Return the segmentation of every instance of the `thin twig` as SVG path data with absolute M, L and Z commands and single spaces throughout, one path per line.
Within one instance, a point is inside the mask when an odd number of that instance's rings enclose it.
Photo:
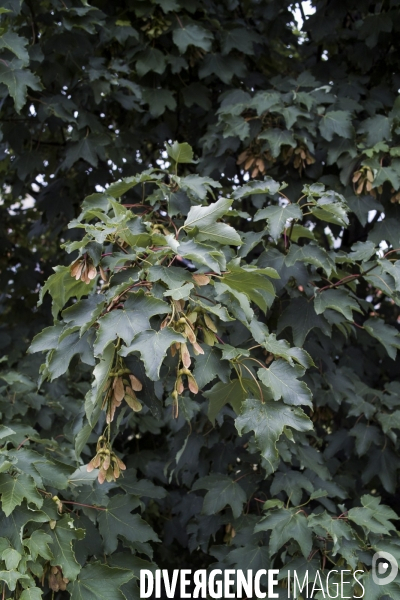
M 26 439 L 22 441 L 19 445 L 16 450 L 19 450 L 28 440 L 29 442 L 29 438 L 26 438 Z
M 242 366 L 247 370 L 255 382 L 259 390 L 261 403 L 264 403 L 264 399 L 262 390 L 260 385 L 256 378 L 249 368 L 244 364 L 242 363 L 238 363 Z
M 196 293 L 194 295 L 198 297 L 202 298 L 208 301 L 214 303 L 212 304 L 217 304 L 217 302 L 216 302 L 210 298 L 204 296 Z
M 59 501 L 63 504 L 67 504 L 80 506 L 102 511 L 106 511 L 108 509 L 100 507 L 92 505 L 85 504 L 71 501 L 67 501 L 61 500 Z

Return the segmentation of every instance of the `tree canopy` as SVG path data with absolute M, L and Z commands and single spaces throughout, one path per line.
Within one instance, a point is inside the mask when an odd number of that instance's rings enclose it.
M 346 593 L 372 600 L 399 598 L 400 578 L 379 587 L 371 576 L 372 554 L 384 550 L 400 561 L 398 488 L 400 461 L 399 307 L 400 303 L 400 1 L 322 0 L 295 3 L 284 0 L 114 0 L 3 0 L 0 10 L 1 249 L 0 258 L 0 415 L 0 582 L 4 598 L 139 599 L 138 576 L 141 568 L 280 569 L 280 597 L 287 598 L 287 570 L 309 571 L 311 586 L 318 572 L 338 571 L 330 580 L 332 598 L 343 570 L 364 570 L 359 582 Z

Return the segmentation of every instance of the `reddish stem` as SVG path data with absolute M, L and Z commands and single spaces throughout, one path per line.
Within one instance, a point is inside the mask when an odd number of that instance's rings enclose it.
M 78 502 L 68 501 L 61 500 L 60 502 L 63 504 L 67 504 L 80 506 L 102 511 L 106 511 L 107 509 L 101 507 L 97 507 L 97 506 L 79 503 Z
M 337 282 L 333 284 L 326 286 L 323 287 L 318 290 L 319 293 L 327 289 L 330 289 L 341 285 L 347 281 L 348 280 L 360 278 L 363 275 L 359 274 L 350 274 Z
M 26 438 L 26 439 L 22 441 L 19 445 L 16 450 L 19 450 L 28 440 L 29 442 L 29 438 Z

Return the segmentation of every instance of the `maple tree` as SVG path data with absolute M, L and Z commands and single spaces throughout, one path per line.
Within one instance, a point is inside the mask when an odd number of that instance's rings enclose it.
M 72 0 L 5 0 L 0 9 L 1 182 L 0 345 L 4 356 L 0 365 L 0 501 L 0 580 L 4 598 L 139 599 L 138 576 L 141 568 L 279 568 L 284 598 L 288 569 L 299 573 L 338 570 L 330 580 L 333 595 L 342 570 L 362 569 L 366 600 L 399 597 L 400 581 L 378 587 L 371 576 L 372 555 L 381 549 L 400 559 L 396 494 L 400 461 L 400 402 L 398 310 L 400 294 L 400 125 L 398 32 L 399 1 L 367 2 L 316 0 L 308 17 L 302 3 L 273 0 L 91 2 Z M 348 594 L 361 595 L 357 584 Z

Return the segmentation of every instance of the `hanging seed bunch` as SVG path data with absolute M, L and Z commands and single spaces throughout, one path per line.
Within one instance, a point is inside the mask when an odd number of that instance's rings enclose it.
M 90 472 L 95 469 L 99 469 L 98 480 L 101 485 L 104 481 L 111 482 L 116 480 L 120 476 L 121 472 L 126 469 L 125 465 L 116 455 L 112 449 L 109 440 L 103 435 L 99 437 L 97 444 L 95 457 L 90 461 L 87 467 L 87 471 Z
M 198 385 L 190 369 L 191 363 L 191 359 L 188 344 L 191 344 L 194 355 L 204 354 L 204 351 L 197 340 L 199 335 L 203 338 L 205 344 L 212 346 L 219 340 L 216 336 L 217 330 L 215 323 L 202 307 L 196 307 L 185 312 L 185 303 L 183 300 L 173 301 L 172 316 L 168 315 L 161 324 L 161 328 L 169 326 L 186 338 L 187 342 L 177 342 L 171 346 L 171 356 L 179 355 L 177 374 L 173 392 L 172 392 L 174 416 L 178 417 L 178 402 L 179 396 L 183 394 L 186 386 L 193 394 L 197 394 L 199 390 Z M 207 285 L 211 279 L 208 276 L 199 274 L 200 275 L 193 276 L 197 285 Z
M 162 329 L 167 326 L 171 327 L 177 332 L 183 335 L 192 346 L 195 355 L 204 354 L 204 352 L 200 345 L 198 344 L 194 328 L 188 316 L 184 311 L 184 306 L 185 304 L 183 300 L 173 301 L 173 307 L 172 316 L 168 315 L 161 324 L 160 329 Z M 172 356 L 175 356 L 177 352 L 180 352 L 182 358 L 182 362 L 185 367 L 189 368 L 191 361 L 187 343 L 180 343 L 178 342 L 171 346 L 171 352 Z
M 187 342 L 178 342 L 172 345 L 170 350 L 172 357 L 179 353 L 177 376 L 172 394 L 173 402 L 173 413 L 175 418 L 178 418 L 179 410 L 178 399 L 185 389 L 183 376 L 187 381 L 187 385 L 189 389 L 193 394 L 197 394 L 199 390 L 197 383 L 189 368 L 191 364 L 191 360 L 188 343 L 192 345 L 193 351 L 195 355 L 204 354 L 204 352 L 197 340 L 193 325 L 185 312 L 185 303 L 183 300 L 173 301 L 172 308 L 172 314 L 167 316 L 161 324 L 161 330 L 168 325 L 186 338 Z M 203 275 L 204 279 L 203 285 L 209 282 L 209 278 Z
M 193 311 L 188 314 L 188 318 L 190 321 L 195 331 L 196 335 L 201 335 L 205 344 L 212 346 L 219 341 L 216 335 L 218 332 L 216 325 L 211 317 L 204 309 L 200 307 L 196 307 Z
M 197 340 L 193 325 L 190 320 L 189 315 L 182 313 L 182 316 L 173 324 L 173 328 L 180 333 L 186 338 L 187 342 L 191 344 L 195 355 L 204 354 L 204 351 L 198 343 Z M 185 367 L 189 368 L 191 364 L 191 361 L 187 343 L 175 343 L 175 350 L 172 348 L 172 356 L 179 350 L 182 356 L 182 362 Z
M 252 178 L 265 174 L 268 168 L 272 166 L 274 160 L 269 150 L 253 145 L 242 152 L 237 159 L 237 164 L 243 168 L 246 171 L 250 172 Z
M 292 147 L 285 147 L 282 151 L 280 156 L 284 159 L 284 164 L 286 165 L 293 161 L 293 165 L 295 169 L 299 172 L 299 175 L 302 175 L 303 170 L 308 166 L 316 162 L 314 157 L 310 153 L 308 149 L 304 146 L 301 145 L 294 148 Z
M 111 373 L 106 388 L 106 393 L 103 402 L 102 408 L 106 410 L 106 421 L 108 424 L 113 421 L 116 409 L 120 406 L 123 399 L 134 412 L 138 412 L 142 410 L 142 406 L 135 393 L 142 390 L 142 383 L 127 369 L 123 367 Z
M 112 449 L 109 438 L 110 428 L 110 424 L 114 418 L 116 409 L 120 406 L 124 399 L 130 408 L 135 412 L 142 410 L 142 405 L 136 396 L 135 392 L 141 391 L 143 387 L 138 378 L 131 373 L 124 365 L 122 359 L 118 357 L 115 370 L 110 372 L 109 378 L 105 390 L 105 394 L 102 407 L 106 412 L 106 417 L 108 436 L 103 435 L 98 439 L 95 457 L 90 462 L 87 467 L 87 471 L 90 472 L 95 469 L 99 469 L 98 479 L 99 483 L 115 481 L 120 475 L 121 471 L 126 469 L 125 465 L 117 456 Z
M 391 203 L 400 203 L 400 192 L 396 192 L 396 191 L 393 187 L 391 190 L 392 195 L 391 196 L 391 200 L 390 198 Z
M 70 272 L 71 276 L 77 280 L 81 279 L 84 283 L 89 284 L 96 276 L 97 272 L 96 268 L 93 263 L 92 259 L 86 254 L 79 258 L 72 264 L 70 268 Z
M 69 583 L 69 579 L 64 577 L 61 568 L 57 566 L 51 566 L 48 576 L 48 581 L 49 587 L 53 592 L 64 591 L 67 589 L 67 584 Z
M 181 355 L 180 357 L 179 366 L 177 371 L 177 375 L 174 387 L 174 389 L 171 394 L 173 401 L 172 408 L 173 406 L 173 414 L 174 418 L 178 418 L 179 414 L 179 397 L 183 394 L 185 387 L 184 378 L 186 379 L 188 388 L 193 394 L 197 394 L 199 390 L 198 385 L 193 375 L 189 369 L 184 367 L 180 368 L 182 360 Z
M 217 334 L 218 330 L 211 316 L 201 307 L 195 307 L 184 313 L 184 302 L 181 300 L 174 303 L 176 307 L 175 312 L 179 317 L 173 321 L 171 317 L 167 317 L 161 325 L 161 329 L 167 325 L 172 326 L 175 330 L 183 335 L 192 346 L 195 355 L 204 354 L 204 352 L 197 340 L 200 335 L 203 339 L 204 343 L 211 346 L 218 342 Z M 171 348 L 172 357 L 179 351 L 181 352 L 183 365 L 187 368 L 191 366 L 191 361 L 187 343 L 176 343 Z M 202 278 L 207 276 L 198 276 Z
M 145 25 L 140 28 L 145 34 L 148 38 L 152 40 L 157 38 L 163 34 L 171 25 L 171 21 L 165 18 L 163 14 L 159 15 L 155 15 L 153 14 L 151 18 L 144 17 Z
M 168 235 L 171 233 L 169 229 L 162 223 L 152 223 L 151 226 L 151 230 L 152 234 L 156 234 L 158 233 L 162 235 Z
M 376 197 L 376 190 L 380 193 L 383 192 L 381 186 L 373 189 L 372 185 L 374 181 L 374 174 L 372 170 L 367 166 L 363 166 L 359 170 L 354 172 L 352 180 L 353 181 L 355 193 L 358 195 L 364 194 L 368 194 Z
M 225 527 L 225 534 L 223 540 L 227 545 L 231 544 L 233 539 L 236 535 L 236 532 L 231 523 L 228 523 Z
M 193 68 L 197 63 L 203 59 L 206 53 L 206 51 L 193 45 L 189 45 L 188 50 L 188 57 L 189 65 Z

